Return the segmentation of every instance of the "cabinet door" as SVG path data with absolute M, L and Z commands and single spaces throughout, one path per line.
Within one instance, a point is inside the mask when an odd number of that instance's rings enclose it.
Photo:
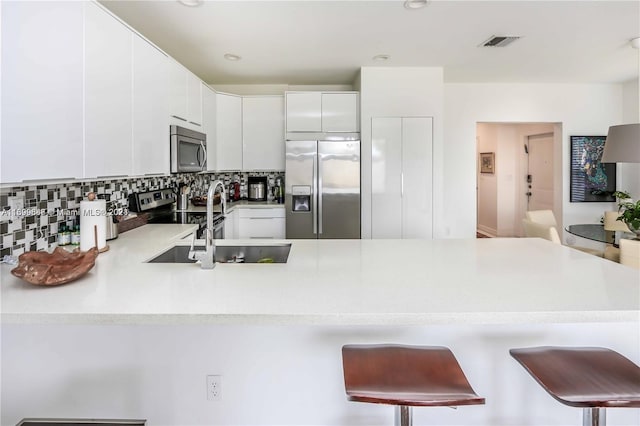
M 432 117 L 411 117 L 402 119 L 402 167 L 403 183 L 402 206 L 402 238 L 432 238 L 432 189 L 433 185 L 432 178 Z
M 284 127 L 284 96 L 266 96 L 262 97 L 243 97 L 243 116 L 242 120 L 243 132 L 243 170 L 284 170 L 285 156 L 284 148 L 285 144 Z
M 203 118 L 202 122 L 203 126 L 203 131 L 207 136 L 207 170 L 216 170 L 216 141 L 217 137 L 216 132 L 216 93 L 210 88 L 203 83 L 202 84 L 202 93 L 203 107 L 202 112 Z
M 225 234 L 224 237 L 226 239 L 237 239 L 238 217 L 237 210 L 235 210 L 225 216 L 224 227 Z
M 371 173 L 372 179 L 372 199 L 371 213 L 372 227 L 371 232 L 372 238 L 402 238 L 402 122 L 402 118 L 372 118 L 372 169 Z
M 166 55 L 135 34 L 133 40 L 133 173 L 137 175 L 162 173 L 168 175 L 170 168 L 170 150 L 168 134 L 169 132 L 167 107 L 168 101 L 168 89 L 167 85 L 168 73 L 168 59 Z
M 3 2 L 1 18 L 2 40 L 2 63 L 1 84 L 2 88 L 1 179 L 3 183 L 34 179 L 82 177 L 83 173 L 83 109 L 83 2 Z
M 217 170 L 242 170 L 242 98 L 238 96 L 216 93 L 216 131 L 217 135 L 216 142 L 216 158 Z
M 322 93 L 322 132 L 359 132 L 359 122 L 358 93 Z
M 292 92 L 286 94 L 286 126 L 287 132 L 317 132 L 322 130 L 322 123 L 321 110 L 322 102 L 322 92 Z
M 85 155 L 84 160 L 86 177 L 131 175 L 132 169 L 132 32 L 100 7 L 93 3 L 87 3 L 85 9 Z
M 169 115 L 179 120 L 186 122 L 188 121 L 188 88 L 187 77 L 188 71 L 179 63 L 172 59 L 169 59 Z
M 200 127 L 203 123 L 202 116 L 202 82 L 197 76 L 190 72 L 187 72 L 187 118 L 190 123 Z
M 256 209 L 248 208 L 241 208 L 237 210 L 238 214 L 238 238 L 245 239 L 284 239 L 286 230 L 285 223 L 285 212 L 283 208 Z

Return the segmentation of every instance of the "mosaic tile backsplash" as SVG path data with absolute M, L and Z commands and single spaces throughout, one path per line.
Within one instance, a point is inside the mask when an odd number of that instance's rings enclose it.
M 227 187 L 232 182 L 241 182 L 241 198 L 248 198 L 248 176 L 267 176 L 268 194 L 271 194 L 277 178 L 284 178 L 284 172 L 228 172 L 210 174 L 179 174 L 168 176 L 105 180 L 86 182 L 74 182 L 4 188 L 0 189 L 0 258 L 6 255 L 17 256 L 27 251 L 50 250 L 57 246 L 58 231 L 63 224 L 71 228 L 78 220 L 76 213 L 80 206 L 80 202 L 91 192 L 95 192 L 98 196 L 114 203 L 114 207 L 128 207 L 128 195 L 132 193 L 174 187 L 180 183 L 184 183 L 190 186 L 192 195 L 205 195 L 210 181 L 218 179 L 223 181 Z

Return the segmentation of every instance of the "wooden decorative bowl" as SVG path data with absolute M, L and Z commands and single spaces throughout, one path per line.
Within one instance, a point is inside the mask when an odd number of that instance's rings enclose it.
M 10 271 L 13 275 L 33 284 L 38 285 L 52 286 L 67 283 L 77 279 L 87 273 L 95 264 L 95 260 L 98 254 L 98 249 L 94 247 L 85 252 L 78 251 L 70 252 L 58 246 L 51 254 L 43 251 L 33 252 L 27 252 L 20 255 L 18 266 Z
M 195 196 L 191 198 L 191 203 L 195 206 L 206 206 L 207 204 L 207 196 Z M 214 197 L 214 205 L 219 204 L 220 202 L 220 194 L 215 194 Z

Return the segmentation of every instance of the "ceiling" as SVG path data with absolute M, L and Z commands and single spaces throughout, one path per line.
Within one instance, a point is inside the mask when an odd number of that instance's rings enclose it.
M 206 1 L 198 7 L 186 7 L 176 1 L 158 0 L 131 1 L 101 0 L 102 4 L 204 80 L 211 84 L 352 84 L 361 66 L 443 66 L 445 82 L 479 82 L 616 83 L 638 78 L 640 51 L 631 47 L 628 40 L 640 36 L 640 1 L 574 1 L 456 1 L 434 0 L 427 7 L 416 10 L 405 9 L 402 0 L 384 1 L 357 0 L 315 1 Z M 477 47 L 493 35 L 513 35 L 523 37 L 504 48 Z M 226 53 L 238 54 L 243 60 L 233 62 L 223 59 Z M 372 57 L 379 54 L 390 55 L 386 62 L 373 61 Z

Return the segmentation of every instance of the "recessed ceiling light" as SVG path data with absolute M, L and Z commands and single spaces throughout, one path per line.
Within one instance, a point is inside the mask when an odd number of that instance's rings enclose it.
M 405 8 L 410 10 L 414 10 L 418 9 L 423 8 L 428 5 L 430 0 L 405 0 L 404 5 Z
M 185 6 L 191 7 L 195 7 L 200 6 L 203 2 L 203 0 L 177 0 L 179 3 Z
M 635 38 L 631 40 L 630 39 L 631 46 L 636 49 L 640 49 L 640 37 L 636 38 Z
M 381 62 L 386 61 L 389 59 L 390 59 L 390 55 L 384 54 L 380 54 L 373 57 L 372 56 L 372 60 Z
M 224 58 L 230 61 L 238 61 L 242 59 L 240 56 L 234 54 L 228 53 L 224 55 Z

